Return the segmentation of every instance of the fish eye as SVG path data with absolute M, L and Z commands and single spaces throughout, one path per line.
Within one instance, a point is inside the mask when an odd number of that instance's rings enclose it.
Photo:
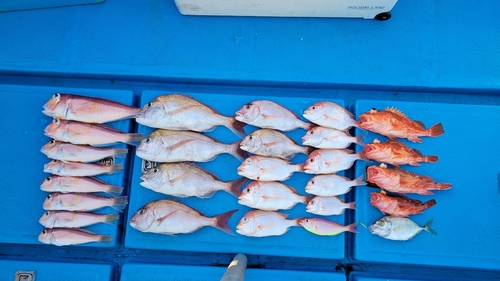
M 253 138 L 253 136 L 251 134 L 249 137 L 249 140 L 252 140 Z
M 155 173 L 159 172 L 158 171 L 158 169 L 156 168 L 152 171 Z
M 375 111 L 377 109 L 375 108 L 371 108 L 371 110 Z
M 59 161 L 55 159 L 50 162 L 54 163 L 57 163 Z
M 58 125 L 60 123 L 59 119 L 53 119 L 52 123 Z
M 152 106 L 152 103 L 150 102 L 145 106 L 149 108 Z
M 52 181 L 51 180 L 51 177 L 47 177 L 46 180 L 48 182 Z
M 246 159 L 245 163 L 246 162 L 247 163 L 251 163 L 251 160 L 250 159 Z
M 51 195 L 49 193 L 49 196 L 48 194 L 46 198 L 50 200 L 51 199 Z
M 248 188 L 245 190 L 249 193 L 250 192 L 250 188 Z
M 46 216 L 49 216 L 50 214 L 49 210 L 48 212 L 47 210 L 45 213 Z
M 317 108 L 314 106 L 311 108 L 314 110 Z
M 56 99 L 60 98 L 60 94 L 59 93 L 55 93 L 53 96 L 54 99 Z
M 313 184 L 315 184 L 315 181 L 313 180 L 310 182 Z
M 312 164 L 314 162 L 314 158 L 312 158 L 309 160 Z
M 251 104 L 246 104 L 245 107 L 246 109 L 250 109 L 251 108 Z
M 248 221 L 248 218 L 244 217 L 243 220 L 244 221 Z
M 46 229 L 45 228 L 42 232 L 43 235 L 46 235 L 47 233 Z
M 311 131 L 310 130 L 310 134 L 313 134 L 315 132 Z
M 53 145 L 55 144 L 55 140 L 54 139 L 50 141 L 50 144 Z
M 309 221 L 309 219 L 305 219 L 305 222 L 308 223 Z
M 151 138 L 146 138 L 145 141 L 147 143 L 151 142 Z
M 141 209 L 140 211 L 139 209 L 139 214 L 142 215 L 145 213 L 145 209 Z
M 310 203 L 312 205 L 316 204 L 315 203 L 315 200 L 311 200 Z

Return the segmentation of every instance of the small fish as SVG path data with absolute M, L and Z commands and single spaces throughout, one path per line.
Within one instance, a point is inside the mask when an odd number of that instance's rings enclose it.
M 45 178 L 40 187 L 41 191 L 52 192 L 70 193 L 68 192 L 82 193 L 103 192 L 115 196 L 121 194 L 124 188 L 120 187 L 111 185 L 92 177 L 65 177 L 54 175 Z
M 382 190 L 380 193 L 374 192 L 370 192 L 370 204 L 378 209 L 385 214 L 397 217 L 408 217 L 409 215 L 420 214 L 425 210 L 430 208 L 436 205 L 436 202 L 433 198 L 425 203 L 415 199 L 411 199 L 403 196 L 398 196 L 394 195 L 390 196 L 386 194 L 386 192 Z
M 291 164 L 286 161 L 279 158 L 260 156 L 253 155 L 249 157 L 244 160 L 242 164 L 238 168 L 238 174 L 253 180 L 264 181 L 283 181 L 291 177 L 294 172 L 302 171 L 302 164 Z
M 380 110 L 372 109 L 368 112 L 361 114 L 359 118 L 359 127 L 366 130 L 381 134 L 390 138 L 390 139 L 397 138 L 406 138 L 411 141 L 420 143 L 424 142 L 419 137 L 421 136 L 436 137 L 441 135 L 445 132 L 441 123 L 435 125 L 428 129 L 426 129 L 424 124 L 420 121 L 412 120 L 399 110 L 395 108 L 386 108 L 386 110 Z
M 239 204 L 248 206 L 257 209 L 271 211 L 275 211 L 280 209 L 287 210 L 299 203 L 306 204 L 310 197 L 299 195 L 296 190 L 289 186 L 278 182 L 263 182 L 253 181 L 245 187 L 238 199 Z
M 400 165 L 408 164 L 414 166 L 420 166 L 419 162 L 433 163 L 438 161 L 438 156 L 423 156 L 421 152 L 417 149 L 413 149 L 402 143 L 396 140 L 389 140 L 388 142 L 382 143 L 376 138 L 372 144 L 366 144 L 364 148 L 365 156 L 370 159 L 383 163 L 391 164 L 397 167 Z
M 300 146 L 298 145 L 288 137 L 282 133 L 275 130 L 267 129 L 260 129 L 245 137 L 240 144 L 241 149 L 257 155 L 282 158 L 282 159 L 289 160 L 299 153 L 307 155 L 311 150 L 313 148 Z
M 354 233 L 359 233 L 355 228 L 359 223 L 354 223 L 346 226 L 338 224 L 337 223 L 320 218 L 303 218 L 299 220 L 299 224 L 305 228 L 308 231 L 314 234 L 322 236 L 334 236 L 346 231 Z
M 227 192 L 236 197 L 240 194 L 240 187 L 248 180 L 245 178 L 227 182 L 222 181 L 216 176 L 196 165 L 188 163 L 164 163 L 150 170 L 140 178 L 144 181 L 139 184 L 154 191 L 168 195 L 179 197 L 188 197 L 193 196 L 201 198 L 208 198 L 214 195 L 217 191 L 221 190 Z
M 44 165 L 44 172 L 53 174 L 61 176 L 93 176 L 105 174 L 111 174 L 120 172 L 124 168 L 122 163 L 114 165 L 108 166 L 97 164 L 88 163 L 70 162 L 65 162 L 58 160 L 53 160 L 48 163 Z
M 86 212 L 62 211 L 57 211 L 46 211 L 39 220 L 40 224 L 47 228 L 58 228 L 62 227 L 69 228 L 75 228 L 84 227 L 100 223 L 114 224 L 120 218 L 119 214 L 98 214 Z
M 374 234 L 386 239 L 400 241 L 405 241 L 411 239 L 424 230 L 434 235 L 438 235 L 431 227 L 433 221 L 432 217 L 423 227 L 421 227 L 410 219 L 390 216 L 385 216 L 377 221 L 369 227 L 369 231 Z
M 172 130 L 187 130 L 199 132 L 204 132 L 211 131 L 218 126 L 225 126 L 234 133 L 242 138 L 246 136 L 243 129 L 244 123 L 236 121 L 234 117 L 227 117 L 220 114 L 215 110 L 188 96 L 179 94 L 167 94 L 156 98 L 144 106 L 137 115 L 136 119 L 137 123 L 151 127 L 156 128 Z
M 310 153 L 304 165 L 304 169 L 305 173 L 314 174 L 327 174 L 334 173 L 348 169 L 353 165 L 356 160 L 362 160 L 367 161 L 364 155 L 363 151 L 353 154 L 353 150 L 341 149 L 336 150 L 330 149 L 318 149 Z
M 129 118 L 133 118 L 141 109 L 121 104 L 117 102 L 105 99 L 82 96 L 70 94 L 65 94 L 55 93 L 49 101 L 43 106 L 44 110 L 42 112 L 47 115 L 56 119 L 71 120 L 89 123 L 104 123 Z
M 142 232 L 149 232 L 169 235 L 180 234 L 185 234 L 194 232 L 206 226 L 210 226 L 232 235 L 233 234 L 227 224 L 227 222 L 236 210 L 231 211 L 212 217 L 207 217 L 195 210 L 178 202 L 170 200 L 159 200 L 148 203 L 136 212 L 130 221 L 130 225 L 134 228 Z
M 326 216 L 335 215 L 339 215 L 343 214 L 345 209 L 356 209 L 356 203 L 354 202 L 349 203 L 345 203 L 340 199 L 336 197 L 321 197 L 317 196 L 317 197 L 312 198 L 309 202 L 306 207 L 306 211 L 313 214 L 321 215 Z
M 83 244 L 88 243 L 95 242 L 110 243 L 113 237 L 105 235 L 100 235 L 83 229 L 73 228 L 46 228 L 39 234 L 38 239 L 41 242 L 45 244 L 51 244 L 57 246 L 62 246 Z
M 244 105 L 241 109 L 236 112 L 236 120 L 258 127 L 278 130 L 283 131 L 291 131 L 300 128 L 308 130 L 314 126 L 312 123 L 307 123 L 300 120 L 297 115 L 287 109 L 276 103 L 268 100 L 257 100 Z
M 69 143 L 61 142 L 55 140 L 51 140 L 51 141 L 42 147 L 41 152 L 50 158 L 65 161 L 82 162 L 86 163 L 90 162 L 94 162 L 105 158 L 112 157 L 125 158 L 128 152 L 128 149 L 116 148 L 112 148 L 96 147 L 85 145 L 77 145 Z
M 182 162 L 186 161 L 205 162 L 215 159 L 219 154 L 226 153 L 230 154 L 239 160 L 242 160 L 248 155 L 239 148 L 239 142 L 228 144 L 221 143 L 211 138 L 200 133 L 188 131 L 174 131 L 158 129 L 152 133 L 142 141 L 136 151 L 137 156 L 150 161 L 161 162 Z
M 354 137 L 350 136 L 347 132 L 341 131 L 334 129 L 323 127 L 318 126 L 311 129 L 302 137 L 302 141 L 303 145 L 307 145 L 312 146 L 317 148 L 330 149 L 343 149 L 348 147 L 351 143 L 355 143 L 362 146 L 364 145 L 363 140 L 362 142 L 363 136 Z
M 70 121 L 55 119 L 45 128 L 44 134 L 49 137 L 59 141 L 68 142 L 74 144 L 86 144 L 94 146 L 105 146 L 120 143 L 124 143 L 136 146 L 143 137 L 142 134 L 136 133 L 124 133 L 114 128 L 104 125 L 84 123 L 76 121 Z
M 283 213 L 267 211 L 258 210 L 254 210 L 245 214 L 240 221 L 236 227 L 237 228 L 236 232 L 240 234 L 245 236 L 256 237 L 279 236 L 284 234 L 288 231 L 290 227 L 298 226 L 298 219 L 287 220 L 288 215 Z
M 312 105 L 307 109 L 303 113 L 304 118 L 316 124 L 324 127 L 331 128 L 339 130 L 344 131 L 352 127 L 358 127 L 358 122 L 353 119 L 353 114 L 344 108 L 337 104 L 332 102 L 324 101 L 322 102 L 318 102 Z
M 82 193 L 60 193 L 56 192 L 48 195 L 45 200 L 43 204 L 43 209 L 51 211 L 54 210 L 79 211 L 91 211 L 106 207 L 110 207 L 116 210 L 121 212 L 127 204 L 127 196 L 111 198 L 90 194 Z
M 429 190 L 445 190 L 449 189 L 453 186 L 448 183 L 435 183 L 435 180 L 430 177 L 416 174 L 399 169 L 391 169 L 386 167 L 388 166 L 382 163 L 379 167 L 375 166 L 371 166 L 367 167 L 367 181 L 376 185 L 381 188 L 390 192 L 401 193 L 415 193 L 423 195 L 430 195 L 434 194 Z
M 305 191 L 310 194 L 321 196 L 336 196 L 345 194 L 349 192 L 353 186 L 357 186 L 366 185 L 366 184 L 363 180 L 364 176 L 363 175 L 353 180 L 348 179 L 348 178 L 333 174 L 329 174 L 325 175 L 319 175 L 315 176 L 309 180 L 305 188 Z

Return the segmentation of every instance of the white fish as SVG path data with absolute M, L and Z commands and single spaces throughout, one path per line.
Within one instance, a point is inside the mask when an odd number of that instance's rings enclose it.
M 119 218 L 119 214 L 99 214 L 87 212 L 61 211 L 52 210 L 54 211 L 46 211 L 39 220 L 40 224 L 48 228 L 53 228 L 62 227 L 73 228 L 84 227 L 95 224 L 99 223 L 103 223 L 112 224 L 116 223 Z
M 77 145 L 69 143 L 61 142 L 55 140 L 51 140 L 51 141 L 42 147 L 41 152 L 50 158 L 65 161 L 82 162 L 86 163 L 90 162 L 94 162 L 105 158 L 112 157 L 125 158 L 128 152 L 128 149 L 119 148 L 115 148 L 95 147 L 87 145 Z
M 407 218 L 403 218 L 390 216 L 385 216 L 377 221 L 369 227 L 369 231 L 373 234 L 377 235 L 383 238 L 391 240 L 404 241 L 411 239 L 424 230 L 434 235 L 438 235 L 431 227 L 433 220 L 432 218 L 422 227 L 417 224 L 411 220 Z
M 95 210 L 106 207 L 110 207 L 120 212 L 124 209 L 128 202 L 126 196 L 112 198 L 100 196 L 92 194 L 82 193 L 60 193 L 56 192 L 48 195 L 43 203 L 43 210 L 56 210 L 79 211 L 90 211 Z
M 314 148 L 300 146 L 284 134 L 275 130 L 267 129 L 260 129 L 245 137 L 240 144 L 241 149 L 257 155 L 281 158 L 287 160 L 289 160 L 297 154 L 301 153 L 306 155 Z
M 100 235 L 83 229 L 73 228 L 47 228 L 42 230 L 38 237 L 39 241 L 45 244 L 51 244 L 57 246 L 62 246 L 83 244 L 87 243 L 96 242 L 110 243 L 112 240 L 111 236 L 104 235 Z
M 98 164 L 87 163 L 73 162 L 65 162 L 57 160 L 53 160 L 48 163 L 44 165 L 43 172 L 50 173 L 61 176 L 81 176 L 79 177 L 88 176 L 93 176 L 105 174 L 111 174 L 120 172 L 123 168 L 123 164 L 121 163 L 115 165 L 107 166 L 102 165 Z
M 236 232 L 242 235 L 254 237 L 279 236 L 284 234 L 288 231 L 290 227 L 294 226 L 298 226 L 298 219 L 294 219 L 290 220 L 286 219 L 288 215 L 282 213 L 258 210 L 254 210 L 249 212 L 244 215 L 238 224 Z
M 351 150 L 341 149 L 343 150 L 323 149 L 318 149 L 310 153 L 305 163 L 303 168 L 305 173 L 314 174 L 327 174 L 334 173 L 348 169 L 353 165 L 356 160 L 361 160 L 368 161 L 364 156 L 364 152 L 362 151 L 358 153 L 353 154 Z
M 248 155 L 239 148 L 239 142 L 228 144 L 221 143 L 211 138 L 200 133 L 188 131 L 178 131 L 162 130 L 160 129 L 153 132 L 146 138 L 142 140 L 136 151 L 137 156 L 150 161 L 161 162 L 182 162 L 186 161 L 205 162 L 215 159 L 219 154 L 226 153 L 230 154 L 242 161 Z
M 303 114 L 304 118 L 318 125 L 339 130 L 346 130 L 354 126 L 358 127 L 358 122 L 354 118 L 352 113 L 346 110 L 346 109 L 335 103 L 326 101 L 321 101 L 323 102 L 318 102 L 310 106 Z
M 335 129 L 323 127 L 318 126 L 311 129 L 302 137 L 302 141 L 303 145 L 307 145 L 312 146 L 317 148 L 330 149 L 343 149 L 348 147 L 351 143 L 355 143 L 363 146 L 364 142 L 362 140 L 363 136 L 354 137 L 349 135 L 347 132 L 341 131 Z
M 325 175 L 319 175 L 315 176 L 309 180 L 305 188 L 305 191 L 310 194 L 321 196 L 336 196 L 345 194 L 349 192 L 353 186 L 367 185 L 363 180 L 363 175 L 353 180 L 351 180 L 345 177 L 334 174 L 327 174 Z
M 56 192 L 67 193 L 71 192 L 80 193 L 85 193 L 102 192 L 107 193 L 111 195 L 118 195 L 122 193 L 123 189 L 122 187 L 114 186 L 92 177 L 72 177 L 68 176 L 66 177 L 54 175 L 45 178 L 40 187 L 41 191 L 52 192 Z
M 237 180 L 226 182 L 221 181 L 214 175 L 196 165 L 188 163 L 164 163 L 150 170 L 140 178 L 144 181 L 140 185 L 160 193 L 178 197 L 188 197 L 193 196 L 201 198 L 208 198 L 214 195 L 217 191 L 221 190 L 229 193 L 236 197 L 240 194 L 240 188 L 247 180 L 245 177 Z
M 336 197 L 320 197 L 318 196 L 311 199 L 308 203 L 306 207 L 306 211 L 313 214 L 321 215 L 326 216 L 335 215 L 339 215 L 343 214 L 345 209 L 356 209 L 356 205 L 355 202 L 345 203 L 340 199 Z
M 289 178 L 295 172 L 302 171 L 302 165 L 300 164 L 293 165 L 284 160 L 277 158 L 261 156 L 255 156 L 255 155 L 245 159 L 242 164 L 238 168 L 238 174 L 246 177 L 253 180 L 264 181 L 283 181 Z
M 298 203 L 306 203 L 309 197 L 299 195 L 296 190 L 284 184 L 277 182 L 263 182 L 253 181 L 245 187 L 238 199 L 239 204 L 248 206 L 252 208 L 263 210 L 274 211 L 281 209 L 286 210 L 291 208 Z

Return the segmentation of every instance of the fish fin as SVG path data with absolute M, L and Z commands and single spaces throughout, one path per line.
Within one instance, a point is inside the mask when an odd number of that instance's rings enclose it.
M 355 139 L 354 143 L 360 145 L 360 146 L 364 146 L 365 144 L 363 140 L 363 138 L 364 138 L 366 134 L 361 134 L 363 135 L 356 136 Z
M 127 196 L 123 196 L 119 197 L 113 198 L 113 203 L 110 207 L 118 211 L 123 212 L 123 210 L 126 206 L 128 203 Z
M 422 157 L 423 156 L 421 152 L 419 150 L 415 149 L 411 149 L 416 155 Z
M 435 183 L 435 188 L 433 189 L 438 190 L 447 190 L 452 188 L 452 185 L 448 183 L 437 183 L 436 185 Z
M 354 186 L 357 186 L 366 185 L 366 182 L 363 181 L 364 175 L 362 175 L 356 178 L 352 181 L 354 184 Z
M 439 162 L 438 161 L 438 156 L 425 156 L 424 158 L 424 162 L 431 163 Z
M 436 205 L 437 203 L 435 199 L 432 199 L 428 201 L 423 204 L 424 209 L 428 209 Z
M 408 137 L 408 140 L 412 141 L 410 142 L 419 143 L 423 143 L 423 140 L 416 136 L 411 136 L 413 137 Z
M 387 107 L 386 110 L 406 119 L 409 119 L 407 115 L 405 114 L 400 110 L 394 107 Z
M 356 209 L 356 202 L 349 202 L 351 203 L 346 203 L 348 209 Z
M 105 235 L 100 235 L 99 238 L 98 242 L 104 243 L 108 244 L 112 242 L 113 238 L 111 236 Z
M 357 153 L 357 155 L 359 158 L 359 159 L 364 161 L 371 162 L 371 161 L 368 157 L 367 159 L 366 152 L 363 150 L 361 150 L 361 151 Z
M 249 156 L 248 155 L 248 154 L 240 148 L 240 142 L 238 141 L 231 144 L 228 144 L 228 149 L 227 153 L 231 154 L 232 155 L 239 160 L 242 161 Z
M 444 134 L 444 129 L 442 124 L 440 123 L 438 123 L 430 128 L 425 132 L 427 132 L 427 136 L 434 137 L 440 136 L 440 135 Z
M 228 129 L 241 138 L 243 138 L 247 135 L 246 134 L 244 130 L 244 126 L 248 124 L 241 122 L 237 120 L 233 117 L 227 117 L 226 126 Z
M 413 121 L 414 123 L 420 127 L 422 127 L 420 128 L 424 130 L 426 129 L 425 125 L 422 121 L 414 120 Z
M 232 195 L 236 197 L 238 197 L 241 193 L 241 188 L 248 180 L 249 179 L 242 177 L 244 178 L 242 178 L 228 182 L 227 183 L 229 187 L 228 188 L 226 191 Z
M 311 146 L 300 146 L 302 147 L 302 151 L 301 153 L 307 156 L 312 152 L 315 150 L 316 150 L 316 148 Z
M 197 139 L 186 139 L 188 140 L 184 140 L 174 144 L 168 147 L 169 150 L 174 150 L 187 144 L 188 143 L 195 141 Z
M 126 157 L 128 153 L 128 149 L 120 148 L 115 148 L 113 152 L 113 156 L 117 158 L 124 158 Z
M 424 230 L 425 230 L 430 233 L 434 235 L 438 235 L 437 234 L 431 227 L 431 226 L 433 222 L 433 218 L 431 218 L 431 220 L 430 218 L 426 224 L 425 223 Z
M 168 111 L 168 115 L 172 115 L 171 116 L 182 112 L 188 110 L 188 109 L 197 107 L 200 105 L 195 104 L 193 105 L 189 105 L 182 107 L 180 107 L 176 109 L 169 112 Z M 189 98 L 191 97 L 185 96 Z
M 122 193 L 123 192 L 123 188 L 121 187 L 110 185 L 108 185 L 105 190 L 105 193 L 107 193 L 111 195 L 116 196 Z
M 360 223 L 352 223 L 354 224 L 350 224 L 346 226 L 347 230 L 345 230 L 353 233 L 357 233 L 356 234 L 360 232 L 356 229 L 356 226 Z
M 156 220 L 158 222 L 158 226 L 159 225 L 166 219 L 170 216 L 177 212 L 179 210 L 176 210 Z
M 92 125 L 97 126 L 114 132 L 119 133 L 124 133 L 123 131 L 113 127 L 109 125 L 103 124 L 94 124 Z
M 406 147 L 407 145 L 400 141 L 396 139 L 390 139 L 389 138 L 388 143 L 391 143 L 405 146 Z
M 342 151 L 348 154 L 352 154 L 354 151 L 350 149 L 335 149 L 338 150 Z
M 423 191 L 425 192 L 417 192 L 417 194 L 424 195 L 433 195 L 434 193 L 428 190 Z
M 117 224 L 117 222 L 120 218 L 120 217 L 119 213 L 113 213 L 115 214 L 110 214 L 106 215 L 103 222 L 107 224 L 113 225 Z
M 218 229 L 231 235 L 235 235 L 234 234 L 229 227 L 227 223 L 233 214 L 234 213 L 238 211 L 239 210 L 232 210 L 227 212 L 216 216 L 215 219 L 215 223 L 213 226 Z
M 295 166 L 297 170 L 295 171 L 299 172 L 303 172 L 305 171 L 304 168 L 304 163 L 300 163 L 300 164 L 293 165 Z
M 316 126 L 316 124 L 308 122 L 306 122 L 300 121 L 302 122 L 300 127 L 307 131 L 311 129 Z
M 139 133 L 128 133 L 130 134 L 126 134 L 126 136 L 125 143 L 130 144 L 128 145 L 138 146 L 144 137 L 143 134 Z
M 300 202 L 304 204 L 306 205 L 315 197 L 317 196 L 301 196 L 303 201 Z
M 108 167 L 109 169 L 108 173 L 106 174 L 112 174 L 120 172 L 123 168 L 123 163 L 118 163 L 120 164 L 116 164 Z
M 211 198 L 218 190 L 213 190 L 215 191 L 212 191 L 208 193 L 203 196 L 199 196 L 198 198 L 205 199 Z M 188 196 L 180 196 L 176 195 L 176 197 L 186 198 Z

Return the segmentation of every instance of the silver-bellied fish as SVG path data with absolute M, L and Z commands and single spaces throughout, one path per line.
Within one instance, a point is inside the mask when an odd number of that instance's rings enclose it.
M 38 237 L 39 241 L 45 244 L 51 244 L 57 246 L 62 246 L 83 244 L 88 243 L 95 242 L 110 243 L 113 237 L 105 235 L 100 235 L 83 229 L 73 228 L 47 228 L 42 230 Z
M 282 159 L 289 160 L 299 153 L 307 155 L 313 150 L 313 148 L 300 146 L 284 134 L 275 130 L 267 129 L 261 129 L 256 131 L 255 131 L 244 138 L 240 144 L 241 149 L 257 155 L 282 158 Z
M 71 192 L 78 193 L 87 193 L 102 192 L 107 193 L 114 196 L 118 195 L 122 193 L 123 189 L 122 187 L 114 186 L 92 177 L 80 177 L 62 176 L 52 175 L 45 178 L 42 183 L 40 187 L 41 191 L 52 192 L 56 192 L 67 193 Z
M 346 110 L 346 109 L 335 103 L 326 101 L 322 101 L 314 104 L 304 111 L 303 116 L 308 120 L 316 124 L 321 126 L 345 131 L 346 130 L 353 126 L 358 127 L 358 122 L 354 118 L 352 113 Z
M 264 181 L 283 181 L 291 177 L 294 172 L 302 171 L 302 164 L 291 164 L 284 160 L 279 158 L 260 156 L 253 155 L 249 157 L 244 160 L 242 164 L 238 168 L 238 174 L 246 177 L 253 180 Z
M 88 176 L 93 176 L 105 174 L 111 174 L 120 172 L 123 168 L 123 163 L 107 166 L 96 164 L 91 163 L 69 162 L 65 162 L 58 160 L 53 160 L 48 163 L 44 165 L 43 172 L 50 173 L 61 176 L 81 176 L 79 177 Z
M 115 224 L 120 217 L 119 214 L 99 214 L 87 212 L 63 211 L 51 210 L 53 211 L 46 211 L 39 220 L 40 224 L 48 228 L 57 228 L 61 227 L 70 228 L 75 228 L 84 227 L 100 223 Z
M 360 160 L 369 161 L 364 157 L 364 153 L 363 151 L 353 154 L 351 150 L 341 149 L 318 149 L 310 153 L 304 165 L 304 172 L 311 174 L 327 174 L 334 173 L 348 169 L 353 165 L 356 160 Z
M 66 161 L 81 162 L 87 163 L 90 162 L 94 162 L 106 158 L 110 157 L 125 158 L 128 152 L 128 149 L 118 148 L 113 148 L 95 147 L 87 145 L 77 145 L 69 143 L 56 141 L 57 140 L 52 140 L 43 146 L 41 150 L 47 157 L 54 159 Z
M 438 235 L 431 227 L 433 220 L 432 218 L 422 227 L 413 221 L 407 218 L 396 217 L 392 216 L 384 216 L 369 227 L 369 231 L 374 234 L 386 239 L 400 241 L 405 241 L 411 239 L 424 230 L 434 235 Z
M 245 214 L 240 221 L 237 226 L 237 233 L 247 236 L 254 237 L 279 236 L 284 234 L 288 232 L 289 228 L 294 226 L 298 226 L 298 219 L 294 219 L 290 220 L 286 218 L 289 215 L 283 213 L 259 210 L 254 210 Z
M 356 202 L 346 203 L 342 200 L 334 196 L 330 197 L 324 197 L 316 196 L 309 201 L 306 207 L 306 211 L 310 213 L 325 216 L 335 215 L 339 215 L 343 214 L 345 209 L 356 209 Z
M 318 148 L 329 149 L 343 149 L 348 147 L 351 143 L 355 143 L 362 146 L 364 145 L 363 136 L 354 137 L 349 135 L 347 132 L 329 128 L 317 126 L 311 129 L 302 137 L 302 141 L 303 145 L 307 145 Z
M 292 208 L 298 203 L 306 204 L 310 197 L 299 195 L 296 190 L 289 186 L 278 182 L 263 182 L 253 181 L 246 186 L 238 198 L 238 204 L 245 205 L 257 209 L 270 211 L 274 211 L 282 209 L 285 210 Z
M 110 207 L 120 212 L 124 209 L 128 202 L 127 200 L 127 196 L 109 198 L 92 194 L 82 193 L 62 193 L 57 192 L 47 195 L 43 204 L 43 210 L 56 210 L 79 211 L 90 211 L 95 210 L 106 207 Z
M 354 233 L 359 233 L 355 228 L 359 223 L 355 223 L 348 225 L 344 226 L 331 221 L 320 218 L 303 218 L 299 220 L 299 224 L 305 228 L 308 231 L 314 234 L 322 236 L 334 236 L 346 231 Z
M 363 175 L 353 180 L 351 180 L 345 177 L 334 174 L 326 174 L 324 175 L 317 175 L 310 179 L 305 187 L 305 191 L 310 194 L 321 196 L 336 196 L 345 194 L 349 192 L 353 186 L 367 185 L 363 180 L 364 176 Z

